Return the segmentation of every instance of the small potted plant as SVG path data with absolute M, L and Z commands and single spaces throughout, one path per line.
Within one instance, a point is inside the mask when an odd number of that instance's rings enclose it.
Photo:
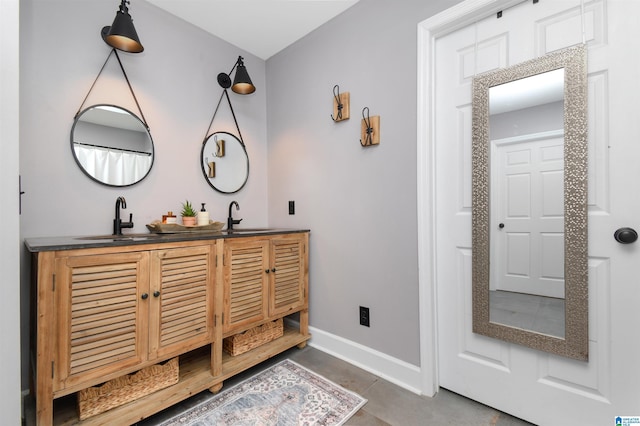
M 193 208 L 191 203 L 187 200 L 182 205 L 182 210 L 181 214 L 182 218 L 182 222 L 184 226 L 196 226 L 196 218 L 197 212 Z

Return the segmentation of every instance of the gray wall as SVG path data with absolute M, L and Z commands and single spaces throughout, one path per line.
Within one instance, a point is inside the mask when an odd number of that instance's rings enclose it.
M 115 199 L 123 194 L 136 224 L 134 232 L 145 232 L 145 225 L 169 210 L 177 211 L 181 201 L 206 202 L 213 219 L 223 220 L 230 200 L 239 200 L 244 226 L 282 226 L 311 228 L 310 269 L 310 325 L 418 366 L 419 362 L 417 234 L 416 199 L 416 115 L 417 23 L 459 2 L 459 0 L 365 0 L 270 59 L 266 63 L 142 1 L 135 1 L 130 10 L 145 50 L 142 54 L 120 54 L 153 136 L 157 155 L 151 174 L 137 186 L 119 189 L 102 186 L 85 177 L 73 160 L 68 140 L 74 117 L 110 50 L 99 37 L 100 28 L 113 22 L 117 1 L 27 0 L 21 1 L 21 106 L 20 169 L 24 189 L 21 237 L 111 233 Z M 249 182 L 237 196 L 215 193 L 203 179 L 199 164 L 200 145 L 221 91 L 214 78 L 220 71 L 229 71 L 238 54 L 242 54 L 257 90 L 252 96 L 231 95 L 251 161 Z M 118 67 L 109 65 L 99 80 L 87 103 L 115 103 L 136 111 Z M 365 106 L 381 118 L 381 145 L 364 149 L 359 144 L 361 111 Z M 333 85 L 351 93 L 351 120 L 339 123 L 331 121 Z M 27 331 L 29 261 L 22 250 L 22 330 Z M 232 120 L 222 107 L 213 129 L 235 132 Z M 371 308 L 371 329 L 358 325 L 359 305 Z M 22 334 L 23 389 L 26 385 L 27 332 Z M 296 200 L 296 216 L 287 215 L 287 201 Z
M 94 145 L 103 147 L 120 148 L 125 150 L 143 152 L 149 153 L 153 151 L 148 135 L 145 131 L 137 131 L 110 126 L 107 126 L 86 122 L 79 120 L 76 124 L 73 130 L 74 143 Z
M 267 226 L 267 171 L 265 62 L 166 13 L 143 1 L 133 1 L 130 10 L 145 51 L 139 54 L 119 54 L 151 131 L 157 156 L 151 173 L 138 185 L 119 189 L 101 185 L 86 177 L 74 161 L 70 145 L 70 133 L 75 115 L 110 51 L 99 35 L 101 28 L 112 23 L 119 1 L 21 0 L 20 54 L 21 78 L 20 172 L 25 193 L 22 198 L 21 237 L 111 234 L 116 197 L 123 195 L 127 201 L 124 218 L 133 212 L 134 232 L 147 232 L 145 225 L 170 210 L 178 212 L 183 201 L 187 198 L 197 206 L 205 201 L 212 219 L 225 221 L 229 204 L 233 199 L 239 201 L 240 209 L 235 215 L 248 227 Z M 222 90 L 215 81 L 218 72 L 229 72 L 238 55 L 242 55 L 257 91 L 249 96 L 230 94 L 251 162 L 249 182 L 237 195 L 219 194 L 209 186 L 202 175 L 200 160 L 201 144 Z M 86 103 L 114 103 L 133 111 L 137 109 L 116 60 L 112 57 Z M 21 294 L 23 389 L 28 386 L 26 371 L 28 337 L 29 265 L 27 253 L 23 248 Z M 236 132 L 228 107 L 223 103 L 211 129 Z
M 269 168 L 269 219 L 272 226 L 307 226 L 311 229 L 310 296 L 310 324 L 314 327 L 361 344 L 415 365 L 419 365 L 419 321 L 417 243 L 417 117 L 417 23 L 459 2 L 455 0 L 426 1 L 422 0 L 362 0 L 335 19 L 267 61 Z M 364 148 L 360 145 L 360 125 L 363 107 L 368 107 L 372 116 L 380 115 L 380 146 Z M 331 121 L 334 84 L 350 93 L 351 119 L 338 123 Z M 370 308 L 371 328 L 359 326 L 358 307 L 362 305 Z M 296 216 L 287 215 L 287 200 L 296 200 Z

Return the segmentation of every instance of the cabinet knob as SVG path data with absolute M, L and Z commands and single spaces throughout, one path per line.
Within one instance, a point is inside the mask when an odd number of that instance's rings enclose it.
M 147 293 L 143 293 L 141 296 L 142 299 L 145 300 L 148 298 L 148 294 Z
M 156 290 L 155 292 L 154 290 L 153 296 L 157 298 L 158 297 L 160 296 L 160 291 Z
M 265 273 L 269 274 L 271 272 L 269 271 L 271 270 L 267 269 L 266 268 Z
M 272 268 L 271 272 L 272 271 L 274 274 L 276 272 L 276 268 Z

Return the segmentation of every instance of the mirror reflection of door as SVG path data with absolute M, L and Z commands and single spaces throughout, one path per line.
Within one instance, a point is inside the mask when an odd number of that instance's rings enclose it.
M 563 338 L 565 334 L 564 241 L 564 69 L 560 68 L 492 87 L 489 91 L 489 128 L 491 143 L 490 260 L 489 302 L 491 322 Z
M 491 224 L 492 228 L 490 298 L 490 321 L 564 338 L 565 331 L 564 280 L 564 140 L 562 135 L 540 138 L 536 140 L 527 137 L 492 141 L 493 189 L 493 199 L 491 204 L 494 208 Z

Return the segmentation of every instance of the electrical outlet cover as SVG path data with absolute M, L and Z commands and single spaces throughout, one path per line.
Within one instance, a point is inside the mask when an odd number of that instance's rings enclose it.
M 364 307 L 360 306 L 360 324 L 367 327 L 370 327 L 370 312 L 368 307 Z

